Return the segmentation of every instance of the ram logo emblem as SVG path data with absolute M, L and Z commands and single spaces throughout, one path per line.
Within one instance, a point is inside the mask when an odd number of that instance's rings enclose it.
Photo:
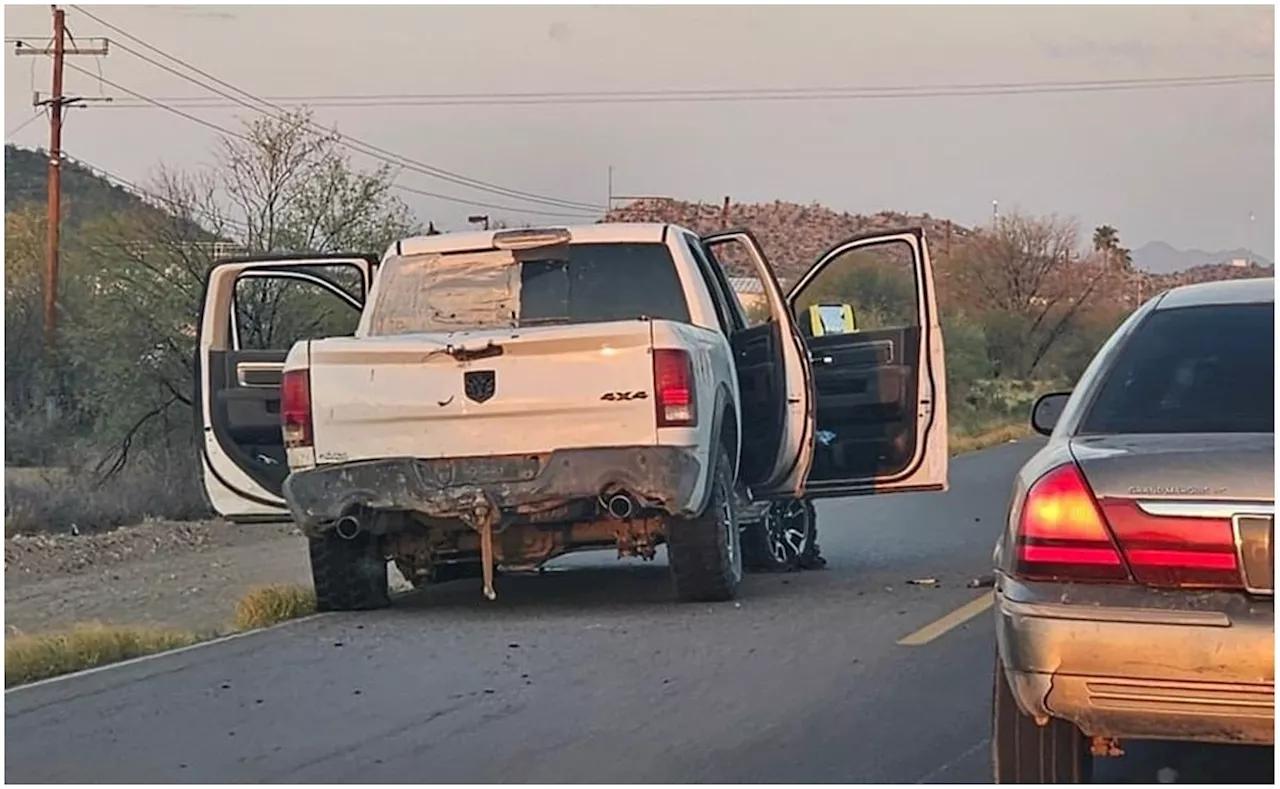
M 467 398 L 477 403 L 483 403 L 491 399 L 496 391 L 496 379 L 495 372 L 491 370 L 473 371 L 464 373 L 464 390 Z

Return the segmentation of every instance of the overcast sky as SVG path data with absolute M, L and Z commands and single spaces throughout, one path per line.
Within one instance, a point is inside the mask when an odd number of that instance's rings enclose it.
M 1254 84 L 1192 89 L 861 100 L 317 109 L 317 118 L 365 141 L 448 170 L 520 190 L 603 204 L 612 164 L 615 194 L 650 194 L 708 201 L 816 201 L 838 210 L 927 212 L 968 224 L 988 220 L 993 206 L 1077 217 L 1085 230 L 1110 222 L 1133 249 L 1151 240 L 1210 250 L 1244 246 L 1274 258 L 1274 85 Z M 1274 71 L 1273 7 L 600 7 L 102 6 L 87 9 L 134 35 L 254 95 L 588 91 L 934 85 L 1175 77 Z M 160 162 L 184 168 L 211 161 L 215 132 L 159 109 L 92 107 L 71 112 L 63 143 L 70 154 L 142 183 Z M 74 63 L 138 93 L 162 97 L 202 95 L 202 89 L 118 49 L 106 58 L 78 57 Z M 5 54 L 5 131 L 31 117 L 31 90 L 48 91 L 48 60 Z M 458 229 L 474 208 L 408 194 L 402 196 L 423 220 Z M 6 36 L 48 35 L 49 6 L 5 7 Z M 530 205 L 406 171 L 401 184 L 485 202 Z M 139 48 L 70 8 L 67 25 L 77 38 L 106 35 Z M 195 115 L 233 129 L 250 111 L 237 107 L 190 110 Z M 83 95 L 122 95 L 70 71 L 67 90 Z M 46 144 L 47 127 L 36 121 L 7 139 L 29 147 Z M 490 209 L 489 214 L 522 221 L 534 216 Z

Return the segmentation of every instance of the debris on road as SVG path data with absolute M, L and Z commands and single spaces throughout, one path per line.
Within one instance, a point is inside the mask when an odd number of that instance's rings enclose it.
M 906 581 L 910 585 L 928 587 L 936 587 L 940 584 L 937 579 L 932 577 L 925 577 L 923 578 L 913 579 Z
M 966 584 L 967 588 L 993 588 L 995 584 L 994 574 L 986 574 L 972 579 Z

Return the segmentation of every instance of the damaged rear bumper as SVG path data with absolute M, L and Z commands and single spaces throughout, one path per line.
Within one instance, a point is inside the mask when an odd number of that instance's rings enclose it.
M 1083 589 L 1064 584 L 1027 584 L 1003 577 L 995 596 L 998 650 L 1020 708 L 1039 720 L 1058 718 L 1074 722 L 1086 735 L 1126 739 L 1159 739 L 1236 744 L 1274 745 L 1274 608 L 1271 600 L 1252 600 L 1241 594 L 1222 592 L 1172 592 L 1134 588 Z
M 676 516 L 696 515 L 699 503 L 692 500 L 703 468 L 691 448 L 645 446 L 557 450 L 551 454 L 447 459 L 393 458 L 324 465 L 291 474 L 284 483 L 283 495 L 299 528 L 311 535 L 323 532 L 343 515 L 361 509 L 419 512 L 431 518 L 456 519 L 469 523 L 476 520 L 477 509 L 496 509 L 501 517 L 538 515 L 597 501 L 604 494 L 628 493 L 643 507 Z

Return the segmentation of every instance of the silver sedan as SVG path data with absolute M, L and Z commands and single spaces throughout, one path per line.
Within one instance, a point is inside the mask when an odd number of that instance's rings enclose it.
M 1033 408 L 1032 425 L 1050 441 L 1016 476 L 1006 527 L 995 549 L 997 644 L 993 705 L 993 757 L 996 782 L 1065 783 L 1090 781 L 1093 756 L 1119 753 L 1126 738 L 1274 745 L 1274 280 L 1252 279 L 1187 286 L 1168 291 L 1144 304 L 1105 342 L 1071 394 L 1047 395 Z

